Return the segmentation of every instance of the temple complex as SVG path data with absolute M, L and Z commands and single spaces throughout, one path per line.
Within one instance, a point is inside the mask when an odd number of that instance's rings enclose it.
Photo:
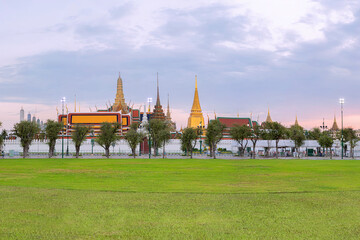
M 197 84 L 197 77 L 195 74 L 195 90 L 193 103 L 191 111 L 190 116 L 188 119 L 188 123 L 187 127 L 195 128 L 202 127 L 200 128 L 205 128 L 205 124 L 204 119 L 201 108 L 199 98 Z

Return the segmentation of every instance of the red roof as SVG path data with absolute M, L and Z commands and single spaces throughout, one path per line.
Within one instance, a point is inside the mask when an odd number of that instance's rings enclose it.
M 250 118 L 232 118 L 218 117 L 217 119 L 222 123 L 226 125 L 227 128 L 231 128 L 235 125 L 243 126 L 241 125 L 247 125 L 251 126 L 251 122 Z

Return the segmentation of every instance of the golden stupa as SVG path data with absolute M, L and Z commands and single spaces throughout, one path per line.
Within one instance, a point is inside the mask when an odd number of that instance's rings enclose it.
M 193 103 L 189 119 L 188 118 L 188 123 L 187 127 L 196 128 L 198 128 L 200 125 L 202 129 L 205 125 L 204 119 L 201 108 L 199 98 L 197 84 L 197 77 L 195 74 L 195 90 Z
M 119 77 L 117 81 L 117 91 L 116 95 L 115 102 L 113 105 L 112 110 L 113 112 L 117 112 L 121 110 L 123 114 L 129 113 L 128 112 L 128 106 L 126 105 L 123 90 L 123 83 L 120 75 L 119 73 Z

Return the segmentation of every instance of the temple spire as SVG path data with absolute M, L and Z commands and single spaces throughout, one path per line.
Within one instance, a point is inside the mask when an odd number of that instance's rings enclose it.
M 159 83 L 158 76 L 158 72 L 157 74 L 157 98 L 156 105 L 160 105 L 159 88 Z
M 339 129 L 336 119 L 336 115 L 334 113 L 334 121 L 331 129 L 330 130 L 334 131 L 338 131 Z
M 117 82 L 117 91 L 115 101 L 114 105 L 113 103 L 112 111 L 117 112 L 121 110 L 123 114 L 128 112 L 127 104 L 126 106 L 124 95 L 123 88 L 123 82 L 119 71 L 119 76 Z M 110 106 L 109 106 L 110 108 L 112 107 Z
M 266 120 L 266 122 L 273 122 L 270 116 L 270 111 L 268 106 L 268 114 Z
M 297 115 L 296 116 L 295 125 L 294 123 L 295 126 L 299 126 Z
M 151 118 L 154 119 L 165 120 L 165 115 L 164 113 L 160 102 L 159 87 L 158 72 L 157 75 L 157 96 L 156 105 L 154 107 L 153 113 Z
M 197 75 L 195 75 L 195 91 L 194 96 L 193 103 L 189 119 L 188 120 L 188 127 L 196 128 L 199 127 L 199 126 L 204 127 L 205 124 L 203 116 L 202 111 L 200 104 L 198 90 L 197 79 Z
M 167 108 L 167 112 L 166 116 L 167 120 L 171 120 L 170 106 L 169 103 L 169 93 L 168 95 L 168 101 Z

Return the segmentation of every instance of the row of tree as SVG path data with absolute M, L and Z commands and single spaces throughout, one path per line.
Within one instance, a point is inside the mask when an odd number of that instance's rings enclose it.
M 57 122 L 52 120 L 48 120 L 45 125 L 46 127 L 42 133 L 41 130 L 35 122 L 22 121 L 14 125 L 13 134 L 18 137 L 19 137 L 21 145 L 23 149 L 23 156 L 25 159 L 28 155 L 30 146 L 35 137 L 40 134 L 44 135 L 47 140 L 47 144 L 49 145 L 49 158 L 54 157 L 56 141 L 61 137 L 61 133 L 64 129 L 64 125 L 60 122 Z M 154 154 L 158 155 L 158 149 L 163 147 L 163 157 L 165 153 L 165 145 L 171 137 L 169 124 L 164 121 L 154 119 L 140 129 L 138 123 L 133 123 L 130 127 L 129 131 L 124 135 L 124 139 L 128 142 L 134 157 L 136 156 L 136 147 L 144 140 L 147 135 L 152 141 Z M 109 158 L 110 154 L 110 147 L 121 139 L 120 131 L 121 125 L 118 123 L 113 123 L 103 122 L 101 125 L 99 134 L 95 138 L 95 142 L 99 145 L 104 148 L 106 157 Z M 75 125 L 71 135 L 71 138 L 75 146 L 75 155 L 77 159 L 80 154 L 80 150 L 81 146 L 88 137 L 95 134 L 91 134 L 92 129 L 90 127 L 81 125 Z M 0 151 L 5 138 L 0 136 Z
M 319 145 L 330 153 L 331 158 L 331 148 L 335 138 L 341 139 L 341 131 L 335 135 L 328 131 L 321 132 L 319 127 L 307 132 L 299 125 L 294 125 L 288 128 L 277 122 L 265 122 L 262 126 L 256 125 L 252 127 L 245 125 L 234 125 L 229 131 L 230 136 L 239 144 L 238 148 L 239 156 L 243 156 L 250 140 L 252 144 L 253 154 L 251 155 L 255 158 L 255 151 L 257 142 L 261 139 L 268 141 L 268 146 L 265 153 L 268 157 L 270 148 L 270 141 L 275 141 L 276 157 L 278 157 L 279 141 L 283 139 L 288 139 L 292 140 L 298 153 L 300 148 L 306 139 L 318 141 Z M 148 137 L 150 146 L 149 151 L 154 150 L 154 155 L 158 155 L 159 148 L 163 149 L 163 158 L 165 155 L 165 146 L 171 137 L 169 124 L 165 121 L 153 119 L 149 121 L 146 125 L 141 126 L 137 123 L 133 123 L 130 128 L 124 136 L 131 149 L 134 158 L 136 155 L 136 147 Z M 95 142 L 99 145 L 104 148 L 106 157 L 110 157 L 110 147 L 122 138 L 119 133 L 121 128 L 120 124 L 104 122 L 100 128 L 100 132 L 95 138 Z M 41 132 L 37 124 L 33 122 L 23 121 L 14 125 L 13 133 L 20 138 L 24 158 L 28 156 L 30 146 L 36 135 Z M 212 120 L 208 125 L 205 136 L 205 143 L 209 148 L 210 156 L 216 158 L 216 147 L 223 137 L 223 135 L 226 130 L 226 126 L 217 120 Z M 180 136 L 181 142 L 181 149 L 192 158 L 197 141 L 203 133 L 203 129 L 185 128 Z M 48 140 L 49 150 L 49 157 L 54 156 L 56 141 L 61 135 L 59 134 L 64 128 L 63 124 L 52 120 L 48 120 L 43 133 Z M 74 143 L 76 152 L 75 156 L 78 158 L 80 153 L 80 147 L 92 131 L 90 127 L 80 125 L 76 125 L 72 132 L 71 137 Z M 359 140 L 354 130 L 350 128 L 346 128 L 343 132 L 343 138 L 350 146 L 350 156 L 354 157 L 354 148 Z M 0 150 L 3 144 L 5 132 L 0 137 Z M 345 145 L 345 152 L 346 154 L 347 145 Z
M 300 158 L 300 147 L 303 146 L 305 140 L 314 140 L 318 141 L 319 145 L 328 152 L 331 158 L 332 151 L 331 150 L 335 139 L 341 140 L 341 132 L 334 133 L 329 131 L 325 131 L 321 132 L 320 128 L 315 128 L 309 131 L 305 131 L 300 125 L 294 125 L 289 128 L 287 128 L 278 122 L 265 122 L 262 126 L 256 125 L 252 127 L 245 125 L 234 125 L 229 131 L 230 136 L 238 143 L 238 148 L 239 156 L 243 156 L 248 145 L 251 141 L 253 150 L 252 157 L 255 158 L 255 151 L 258 140 L 267 140 L 269 144 L 264 155 L 269 156 L 269 154 L 271 141 L 275 141 L 276 158 L 279 154 L 279 144 L 280 140 L 289 139 L 293 141 L 295 146 L 296 151 Z M 223 137 L 226 126 L 217 120 L 214 120 L 209 123 L 207 130 L 206 128 L 205 143 L 209 146 L 210 152 L 210 156 L 215 157 L 216 146 Z M 188 153 L 191 157 L 200 133 L 199 130 L 190 128 L 185 128 L 181 137 L 181 144 L 182 150 Z M 350 128 L 345 128 L 343 131 L 343 141 L 350 144 L 350 156 L 354 158 L 354 148 L 359 140 L 354 129 Z M 346 154 L 347 145 L 345 145 L 344 148 Z

